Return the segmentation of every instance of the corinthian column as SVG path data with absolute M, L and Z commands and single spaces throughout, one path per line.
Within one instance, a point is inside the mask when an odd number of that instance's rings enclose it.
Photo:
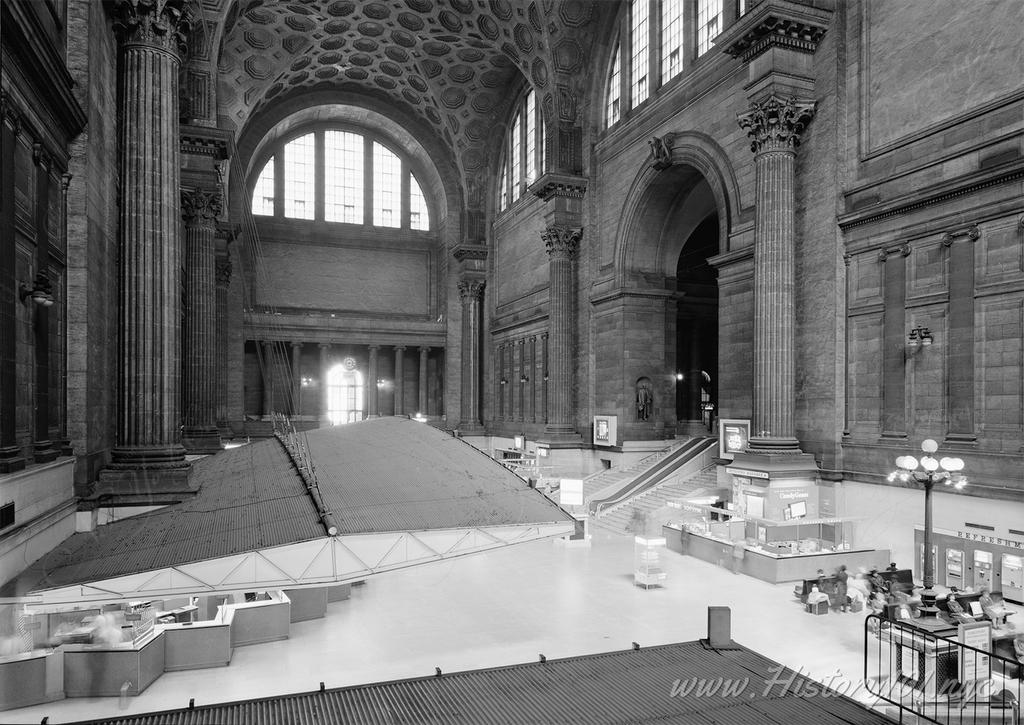
M 217 425 L 217 368 L 216 303 L 217 293 L 215 277 L 216 268 L 215 241 L 216 222 L 222 211 L 222 195 L 217 191 L 194 190 L 181 193 L 181 205 L 185 231 L 185 292 L 187 301 L 184 342 L 184 415 L 183 442 L 189 453 L 212 453 L 220 450 L 220 440 Z
M 464 432 L 476 433 L 482 429 L 480 414 L 480 377 L 481 313 L 481 304 L 485 287 L 485 281 L 481 279 L 465 279 L 458 282 L 458 290 L 462 307 L 461 350 L 461 394 L 460 429 Z
M 560 226 L 549 226 L 541 233 L 549 258 L 549 408 L 547 425 L 544 431 L 548 434 L 571 434 L 575 432 L 572 417 L 572 401 L 574 382 L 573 315 L 573 262 L 578 252 L 582 229 Z
M 180 167 L 178 95 L 179 56 L 190 22 L 183 12 L 185 0 L 122 0 L 115 5 L 121 42 L 120 161 L 120 348 L 116 442 L 107 476 L 100 479 L 116 493 L 147 494 L 159 488 L 179 488 L 187 479 L 188 466 L 180 436 L 181 323 L 180 254 Z
M 754 264 L 754 398 L 750 449 L 754 451 L 799 453 L 794 424 L 795 394 L 794 293 L 795 243 L 794 223 L 795 185 L 794 162 L 801 135 L 814 114 L 815 103 L 772 96 L 752 104 L 750 111 L 738 117 L 739 124 L 752 139 L 751 148 L 755 155 L 756 172 Z

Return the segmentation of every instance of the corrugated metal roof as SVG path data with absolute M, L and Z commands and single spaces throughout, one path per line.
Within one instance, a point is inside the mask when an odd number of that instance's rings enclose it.
M 103 580 L 326 537 L 326 532 L 307 489 L 279 440 L 269 439 L 196 460 L 189 484 L 199 488 L 195 498 L 72 536 L 1 589 L 0 596 L 19 596 L 34 591 Z M 573 519 L 503 466 L 465 442 L 432 427 L 404 418 L 383 418 L 308 432 L 308 443 L 325 506 L 331 510 L 340 535 L 565 522 Z
M 804 697 L 797 694 L 808 680 L 797 675 L 791 691 L 765 695 L 765 675 L 778 664 L 744 648 L 725 651 L 710 650 L 698 641 L 649 648 L 449 674 L 232 703 L 97 721 L 109 725 L 320 725 L 327 723 L 358 723 L 362 725 L 418 723 L 489 725 L 526 723 L 567 724 L 672 722 L 699 725 L 752 725 L 756 723 L 791 725 L 883 724 L 889 720 L 840 695 Z M 743 692 L 727 696 L 671 696 L 674 682 L 690 678 L 750 680 Z
M 4 596 L 26 593 L 28 587 L 39 589 L 104 579 L 321 537 L 325 532 L 302 481 L 278 440 L 264 440 L 195 461 L 190 485 L 200 487 L 196 497 L 149 513 L 102 526 L 93 531 L 74 534 L 13 581 L 20 591 L 12 593 L 5 585 Z
M 388 417 L 308 432 L 308 443 L 326 507 L 332 510 L 341 534 L 524 524 L 568 520 L 568 516 L 546 498 L 529 489 L 519 477 L 468 443 L 427 425 L 406 418 Z

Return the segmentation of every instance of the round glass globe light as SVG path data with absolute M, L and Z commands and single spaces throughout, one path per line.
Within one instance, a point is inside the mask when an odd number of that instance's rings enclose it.
M 921 445 L 922 451 L 929 454 L 937 452 L 938 446 L 936 441 L 932 439 L 925 439 Z
M 896 465 L 902 469 L 913 470 L 917 468 L 918 462 L 916 458 L 912 456 L 907 455 L 905 456 L 901 456 L 896 459 Z
M 924 456 L 920 462 L 922 467 L 927 471 L 932 472 L 938 469 L 939 465 L 939 461 L 935 459 L 930 456 Z

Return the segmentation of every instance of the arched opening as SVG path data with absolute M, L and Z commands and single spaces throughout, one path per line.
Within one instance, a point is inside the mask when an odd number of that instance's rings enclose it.
M 717 215 L 711 214 L 700 221 L 686 240 L 679 255 L 676 271 L 676 287 L 680 297 L 677 308 L 676 333 L 676 414 L 679 432 L 693 435 L 710 431 L 712 421 L 717 404 L 718 360 L 718 292 L 716 271 L 707 261 L 718 252 L 719 227 Z
M 348 360 L 331 368 L 327 375 L 327 416 L 330 424 L 335 425 L 359 421 L 363 419 L 365 410 L 364 377 L 355 367 L 355 360 Z

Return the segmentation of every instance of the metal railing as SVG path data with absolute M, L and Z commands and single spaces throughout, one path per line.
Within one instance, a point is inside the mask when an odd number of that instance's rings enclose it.
M 1023 665 L 1013 658 L 1013 637 L 993 641 L 991 634 L 1001 634 L 1001 630 L 991 630 L 987 621 L 964 624 L 953 634 L 951 625 L 938 631 L 931 631 L 909 620 L 892 620 L 877 614 L 866 616 L 864 627 L 864 682 L 868 693 L 899 711 L 889 715 L 900 722 L 925 721 L 942 725 L 1020 725 L 1020 702 L 1024 694 Z M 994 652 L 997 647 L 1004 653 Z
M 326 506 L 323 500 L 313 460 L 310 453 L 306 434 L 297 432 L 291 419 L 283 414 L 274 412 L 271 416 L 275 436 L 282 444 L 303 481 L 326 531 L 329 536 L 337 535 L 338 529 L 332 512 Z

